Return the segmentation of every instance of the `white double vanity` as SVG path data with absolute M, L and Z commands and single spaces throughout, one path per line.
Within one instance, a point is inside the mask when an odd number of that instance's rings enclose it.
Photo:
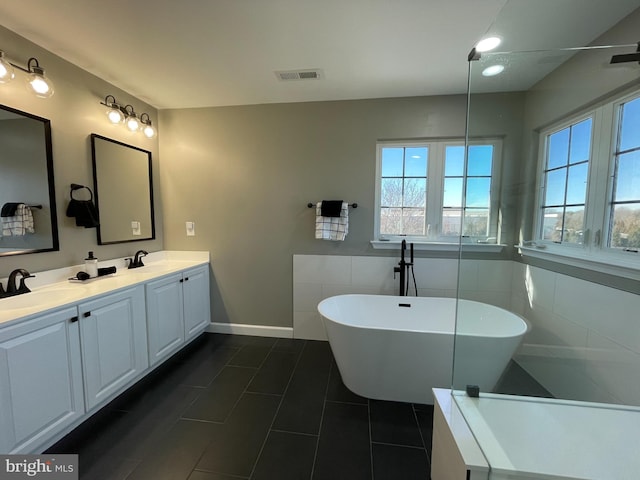
M 117 266 L 117 274 L 78 283 L 68 281 L 81 267 L 35 273 L 37 278 L 26 280 L 33 292 L 0 300 L 0 453 L 38 453 L 45 449 L 198 336 L 210 324 L 209 265 L 209 252 L 155 252 L 146 257 L 144 267 L 127 270 L 122 259 L 100 263 Z

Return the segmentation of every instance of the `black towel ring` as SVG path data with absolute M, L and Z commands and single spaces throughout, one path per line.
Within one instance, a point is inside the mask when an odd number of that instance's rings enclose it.
M 70 193 L 71 199 L 74 200 L 78 200 L 73 197 L 73 192 L 81 189 L 85 189 L 89 191 L 90 197 L 90 201 L 94 200 L 93 199 L 93 194 L 92 190 L 88 187 L 83 185 L 72 183 L 70 187 L 71 188 Z

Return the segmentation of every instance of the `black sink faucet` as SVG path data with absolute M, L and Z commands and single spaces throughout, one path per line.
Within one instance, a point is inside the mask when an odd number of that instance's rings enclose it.
M 7 289 L 5 295 L 10 296 L 28 293 L 31 291 L 25 284 L 25 279 L 34 277 L 34 275 L 31 275 L 27 270 L 23 269 L 16 269 L 10 273 L 7 282 Z M 19 286 L 16 286 L 16 278 L 17 274 L 21 276 Z
M 141 267 L 145 265 L 142 261 L 142 257 L 148 255 L 148 252 L 144 250 L 140 250 L 135 253 L 134 257 L 129 263 L 128 269 L 131 269 Z

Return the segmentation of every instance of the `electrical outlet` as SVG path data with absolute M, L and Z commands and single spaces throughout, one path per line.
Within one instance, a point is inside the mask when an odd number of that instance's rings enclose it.
M 141 229 L 140 222 L 138 221 L 132 221 L 131 224 L 132 231 L 132 235 L 137 236 L 141 235 Z
M 186 232 L 187 236 L 195 236 L 195 222 L 189 221 L 187 221 L 186 224 Z

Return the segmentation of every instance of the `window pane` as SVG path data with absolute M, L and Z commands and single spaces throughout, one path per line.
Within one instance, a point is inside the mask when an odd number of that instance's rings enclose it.
M 467 209 L 465 213 L 463 229 L 463 235 L 472 236 L 487 236 L 489 232 L 489 209 Z
M 563 242 L 579 244 L 583 244 L 584 224 L 584 207 L 567 207 L 565 211 L 564 228 L 562 239 Z
M 462 207 L 462 196 L 463 178 L 444 178 L 444 184 L 443 207 Z
M 571 127 L 571 139 L 569 160 L 571 164 L 588 160 L 590 156 L 591 134 L 592 119 L 589 118 Z
M 442 222 L 442 235 L 449 236 L 459 236 L 461 229 L 461 208 L 443 209 Z
M 398 207 L 402 206 L 402 179 L 390 178 L 383 178 L 381 182 L 381 206 L 394 207 Z
M 425 213 L 424 209 L 403 209 L 403 234 L 412 235 L 425 235 Z
M 640 202 L 638 203 L 619 205 L 615 206 L 612 217 L 611 247 L 616 248 L 625 248 L 640 249 Z
M 409 178 L 404 180 L 404 200 L 402 205 L 406 207 L 424 207 L 426 204 L 426 179 Z
M 403 148 L 382 148 L 382 177 L 403 176 Z
M 621 134 L 619 151 L 625 151 L 632 148 L 640 147 L 640 98 L 639 98 L 626 103 L 622 106 L 622 114 L 620 136 Z
M 468 207 L 482 207 L 489 208 L 491 178 L 467 178 L 466 205 Z
M 445 176 L 462 176 L 464 172 L 464 146 L 447 146 L 445 154 Z
M 640 200 L 640 151 L 636 151 L 621 155 L 620 154 L 617 175 L 615 182 L 615 195 L 614 202 L 629 201 Z
M 467 173 L 468 176 L 491 176 L 492 161 L 493 153 L 493 145 L 477 145 L 469 147 L 469 153 Z
M 541 236 L 542 239 L 556 242 L 560 242 L 562 238 L 563 208 L 545 208 L 543 211 L 543 220 Z
M 569 142 L 569 135 L 570 129 L 566 128 L 549 136 L 549 148 L 548 155 L 547 170 L 559 167 L 567 164 L 568 160 Z
M 381 208 L 380 219 L 380 234 L 399 234 L 403 233 L 401 229 L 402 229 L 402 217 L 401 219 L 402 211 L 400 208 Z
M 564 205 L 564 200 L 567 169 L 562 168 L 562 169 L 552 171 L 547 173 L 546 178 L 545 205 Z
M 585 202 L 587 186 L 588 163 L 583 163 L 569 167 L 566 204 L 584 204 Z
M 404 175 L 410 177 L 426 177 L 427 173 L 427 161 L 428 149 L 424 146 L 419 148 L 406 148 L 405 155 L 405 171 Z

